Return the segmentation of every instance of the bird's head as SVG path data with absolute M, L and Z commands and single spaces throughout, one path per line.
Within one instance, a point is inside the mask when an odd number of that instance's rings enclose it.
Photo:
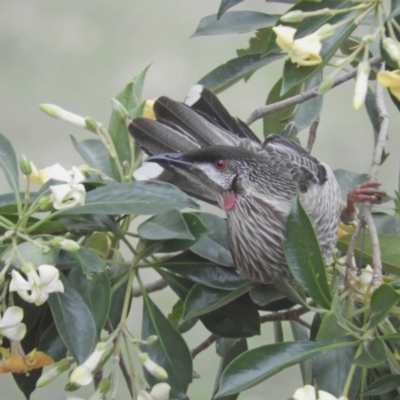
M 154 155 L 149 158 L 145 161 L 154 162 L 166 167 L 171 166 L 175 169 L 184 170 L 195 176 L 211 189 L 213 190 L 225 210 L 229 210 L 233 208 L 236 202 L 237 198 L 245 193 L 246 184 L 252 180 L 252 176 L 257 169 L 260 163 L 259 157 L 254 153 L 242 148 L 227 146 L 211 146 L 183 153 L 170 153 Z

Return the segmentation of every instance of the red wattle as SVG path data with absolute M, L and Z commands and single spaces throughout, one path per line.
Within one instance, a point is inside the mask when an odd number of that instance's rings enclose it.
M 223 201 L 223 205 L 225 210 L 229 210 L 233 208 L 235 204 L 236 198 L 236 196 L 234 192 L 232 191 L 228 191 L 224 196 Z

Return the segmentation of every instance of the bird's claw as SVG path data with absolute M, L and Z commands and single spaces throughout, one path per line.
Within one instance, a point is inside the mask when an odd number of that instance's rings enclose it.
M 356 208 L 354 203 L 367 201 L 375 204 L 381 203 L 383 198 L 386 194 L 384 191 L 378 190 L 378 188 L 381 184 L 378 182 L 368 182 L 358 185 L 348 192 L 347 199 L 347 210 L 350 212 L 354 212 Z

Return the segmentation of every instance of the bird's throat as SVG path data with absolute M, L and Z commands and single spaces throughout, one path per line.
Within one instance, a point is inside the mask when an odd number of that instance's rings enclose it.
M 223 197 L 223 206 L 225 210 L 229 210 L 233 208 L 235 204 L 236 200 L 236 195 L 234 191 L 228 191 Z

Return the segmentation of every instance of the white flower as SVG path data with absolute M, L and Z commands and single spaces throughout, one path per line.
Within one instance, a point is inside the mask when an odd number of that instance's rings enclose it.
M 72 171 L 67 171 L 59 164 L 55 164 L 47 170 L 47 175 L 51 178 L 63 182 L 67 182 L 64 184 L 50 186 L 50 190 L 52 191 L 53 207 L 59 210 L 75 206 L 76 205 L 83 205 L 85 201 L 85 197 L 86 193 L 84 185 L 82 183 L 85 179 L 85 178 L 81 171 L 77 167 L 72 167 Z
M 164 168 L 163 168 L 157 164 L 153 163 L 148 163 L 134 171 L 133 176 L 134 177 L 136 181 L 141 181 L 145 180 L 156 179 L 164 170 Z
M 373 270 L 371 266 L 367 265 L 365 268 L 361 269 L 361 273 L 357 278 L 357 284 L 356 282 L 357 291 L 364 295 L 370 289 L 372 281 L 373 281 Z
M 170 395 L 170 391 L 171 389 L 170 385 L 164 382 L 160 383 L 158 383 L 152 387 L 151 391 L 150 392 L 151 397 L 155 400 L 168 400 Z
M 315 388 L 311 385 L 305 385 L 305 386 L 296 390 L 293 396 L 292 396 L 294 400 L 317 400 L 315 392 Z M 342 396 L 338 398 L 331 394 L 325 391 L 319 390 L 318 393 L 318 400 L 348 400 L 347 396 Z
M 354 95 L 353 102 L 353 106 L 354 110 L 360 109 L 364 104 L 368 89 L 368 81 L 369 77 L 370 69 L 368 62 L 360 62 L 357 68 L 357 75 Z
M 72 372 L 69 379 L 71 383 L 76 384 L 82 386 L 86 385 L 92 382 L 93 378 L 92 374 L 104 357 L 109 351 L 113 344 L 105 342 L 100 342 L 96 345 L 95 349 L 86 360 L 84 363 L 76 367 Z
M 0 335 L 4 336 L 11 340 L 16 341 L 20 341 L 25 335 L 27 329 L 25 324 L 21 322 L 23 318 L 23 309 L 16 306 L 12 306 L 6 309 L 2 317 L 0 317 Z
M 65 110 L 57 105 L 51 104 L 40 104 L 40 109 L 48 115 L 54 118 L 56 118 L 66 122 L 72 125 L 82 128 L 86 128 L 85 120 L 86 119 L 82 117 Z
M 168 374 L 165 369 L 157 364 L 152 360 L 150 358 L 148 354 L 146 353 L 140 353 L 139 356 L 139 360 L 149 373 L 159 379 L 166 379 L 168 378 Z
M 59 278 L 59 270 L 51 265 L 43 264 L 36 270 L 32 264 L 26 264 L 22 269 L 28 279 L 25 279 L 17 270 L 11 270 L 12 278 L 9 291 L 16 291 L 21 298 L 30 303 L 34 303 L 36 305 L 41 305 L 48 299 L 49 293 L 58 292 L 63 292 L 64 288 L 62 283 Z

